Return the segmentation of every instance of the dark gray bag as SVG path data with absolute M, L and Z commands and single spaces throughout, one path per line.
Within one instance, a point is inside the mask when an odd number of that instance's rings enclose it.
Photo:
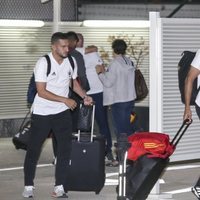
M 85 132 L 89 132 L 91 130 L 92 120 L 92 116 L 93 108 L 94 107 L 85 105 L 82 103 L 81 102 L 78 116 L 77 129 L 82 131 Z
M 13 136 L 12 141 L 16 149 L 20 149 L 27 150 L 27 147 L 31 133 L 31 121 L 32 120 L 28 119 L 30 115 L 30 112 L 28 112 L 23 120 L 23 121 L 19 129 L 18 133 Z
M 135 83 L 136 97 L 136 101 L 139 101 L 145 98 L 148 94 L 148 88 L 143 75 L 142 72 L 138 69 L 136 69 L 135 72 Z

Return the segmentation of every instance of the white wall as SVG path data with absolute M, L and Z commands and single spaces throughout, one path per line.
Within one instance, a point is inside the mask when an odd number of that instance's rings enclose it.
M 150 31 L 151 34 L 150 39 L 150 101 L 150 130 L 169 134 L 171 139 L 172 139 L 175 134 L 178 130 L 182 123 L 183 117 L 184 106 L 181 101 L 178 86 L 178 63 L 181 57 L 181 53 L 186 50 L 196 51 L 200 46 L 200 42 L 199 38 L 200 32 L 200 19 L 182 19 L 184 18 L 174 19 L 155 17 L 158 13 L 154 13 L 155 15 L 152 19 Z M 200 122 L 196 115 L 194 108 L 193 109 L 193 123 L 185 134 L 177 148 L 171 160 L 182 160 L 199 159 L 200 155 L 200 141 L 199 136 Z
M 25 114 L 28 110 L 26 104 L 26 96 L 29 79 L 33 71 L 33 68 L 38 58 L 50 51 L 50 39 L 52 32 L 52 23 L 51 23 L 41 28 L 26 28 L 22 27 L 2 28 L 0 30 L 0 83 L 0 119 L 20 118 L 25 116 Z M 63 25 L 59 25 L 59 30 L 65 32 L 70 31 L 81 32 L 85 38 L 85 46 L 93 44 L 97 46 L 100 50 L 104 49 L 109 54 L 109 58 L 112 59 L 111 41 L 108 41 L 109 36 L 129 36 L 133 42 L 136 42 L 143 36 L 148 46 L 149 41 L 149 28 L 97 28 L 81 27 L 75 23 L 75 25 L 69 25 L 69 23 L 60 23 Z M 143 72 L 148 84 L 149 65 L 148 54 L 142 63 L 141 70 Z M 141 106 L 148 106 L 148 97 L 143 101 L 137 104 Z

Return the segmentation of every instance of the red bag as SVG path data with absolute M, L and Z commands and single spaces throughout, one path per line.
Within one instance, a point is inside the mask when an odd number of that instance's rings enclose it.
M 162 159 L 169 157 L 174 152 L 175 148 L 170 142 L 169 136 L 167 134 L 150 132 L 140 132 L 129 136 L 128 139 L 128 140 L 131 144 L 131 146 L 128 151 L 128 159 L 136 161 L 140 156 L 144 155 L 147 155 L 147 157 L 155 157 L 164 158 Z

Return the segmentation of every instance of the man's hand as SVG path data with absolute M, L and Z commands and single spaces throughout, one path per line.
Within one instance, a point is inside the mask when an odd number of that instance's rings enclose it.
M 188 119 L 190 123 L 192 120 L 192 112 L 189 106 L 188 108 L 187 108 L 185 108 L 184 115 L 183 116 L 183 120 L 184 120 Z
M 93 104 L 93 100 L 92 97 L 88 96 L 86 96 L 83 98 L 84 104 L 85 105 L 92 105 Z
M 64 103 L 72 110 L 74 110 L 77 106 L 77 104 L 75 100 L 68 98 L 67 97 Z
M 105 71 L 105 69 L 104 65 L 96 65 L 96 70 L 97 74 L 104 73 Z

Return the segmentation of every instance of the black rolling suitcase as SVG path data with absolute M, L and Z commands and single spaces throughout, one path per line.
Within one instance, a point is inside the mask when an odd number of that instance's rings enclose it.
M 94 117 L 95 105 L 93 105 L 92 117 L 91 132 L 82 132 L 79 130 L 77 135 L 73 136 L 72 144 L 72 148 L 69 169 L 69 173 L 66 184 L 64 187 L 66 192 L 69 191 L 93 191 L 97 194 L 100 192 L 104 185 L 105 181 L 105 141 L 104 137 L 100 136 L 96 136 L 93 134 L 94 128 Z
M 126 182 L 126 195 L 119 196 L 118 199 L 139 200 L 146 200 L 153 187 L 164 171 L 164 170 L 169 163 L 169 157 L 165 158 L 166 159 L 156 157 L 154 158 L 149 158 L 148 155 L 144 155 L 140 157 L 135 161 L 131 163 L 129 161 L 126 170 L 126 179 L 124 179 Z M 173 139 L 169 144 L 173 146 L 174 150 L 175 148 L 185 132 L 191 123 L 187 123 L 187 121 L 184 121 L 182 125 Z M 125 167 L 126 166 L 127 162 L 126 162 L 124 162 Z M 119 186 L 119 188 L 124 188 Z M 123 192 L 120 193 L 123 194 Z

